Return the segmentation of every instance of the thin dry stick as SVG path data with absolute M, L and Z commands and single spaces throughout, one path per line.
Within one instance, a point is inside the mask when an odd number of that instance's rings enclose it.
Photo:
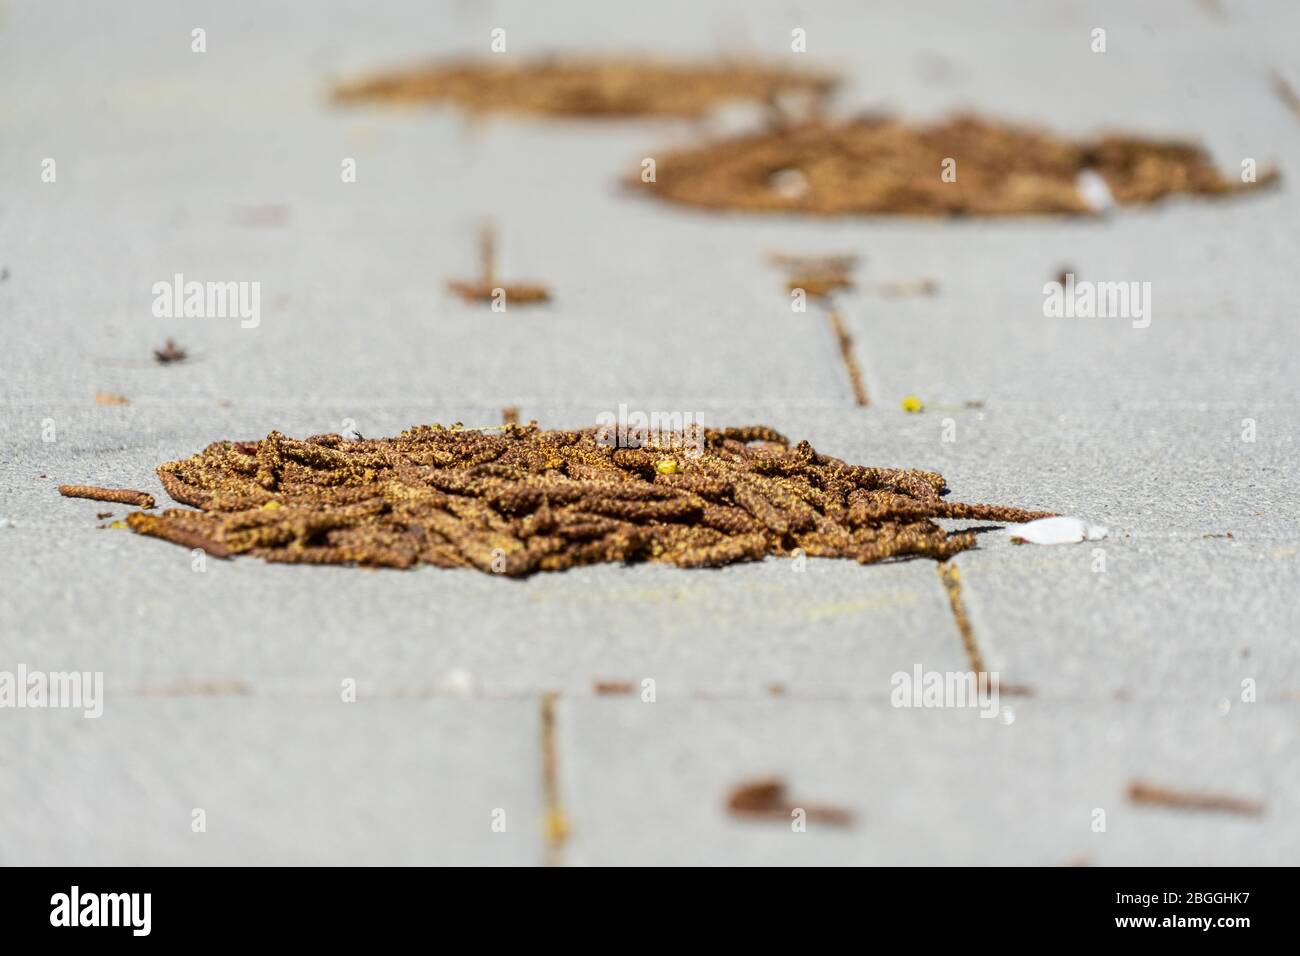
M 788 281 L 788 288 L 791 292 L 802 289 L 807 297 L 816 299 L 829 297 L 835 291 L 854 289 L 854 281 L 848 274 L 836 271 L 814 271 L 794 274 Z
M 836 292 L 855 287 L 850 274 L 858 259 L 852 255 L 818 256 L 800 256 L 781 253 L 769 253 L 768 260 L 789 270 L 788 289 L 792 292 L 800 289 L 807 297 L 824 305 Z M 851 337 L 838 311 L 833 306 L 828 309 L 828 322 L 835 337 L 842 361 L 847 371 L 857 404 L 864 407 L 869 403 L 865 382 L 855 356 Z
M 156 361 L 160 364 L 168 364 L 183 361 L 187 358 L 187 351 L 183 348 L 177 345 L 173 339 L 168 338 L 161 349 L 155 349 L 153 353 Z
M 811 804 L 788 798 L 786 783 L 779 778 L 765 778 L 740 784 L 728 795 L 727 808 L 731 815 L 759 819 L 777 819 L 789 822 L 795 810 L 803 810 L 807 820 L 838 826 L 849 826 L 853 820 L 853 813 L 846 808 L 823 804 Z
M 124 504 L 146 509 L 155 508 L 155 500 L 150 494 L 140 491 L 125 489 L 115 489 L 84 485 L 59 485 L 58 490 L 64 497 L 79 498 Z
M 503 304 L 535 304 L 549 301 L 550 293 L 548 287 L 539 283 L 498 283 L 497 268 L 496 229 L 490 222 L 483 224 L 479 234 L 479 251 L 480 273 L 477 280 L 449 280 L 448 287 L 465 301 L 495 303 L 499 293 L 503 300 Z
M 563 853 L 569 832 L 568 816 L 563 807 L 560 794 L 555 706 L 557 694 L 552 691 L 543 695 L 541 706 L 542 761 L 544 813 L 543 826 L 546 843 L 545 862 L 547 866 L 558 866 L 564 862 Z
M 837 341 L 842 360 L 846 368 L 855 397 L 856 404 L 863 407 L 868 406 L 869 400 L 864 380 L 853 349 L 853 341 L 838 311 L 833 308 L 827 311 L 829 323 Z
M 1141 805 L 1158 806 L 1182 810 L 1221 812 L 1253 816 L 1263 815 L 1265 807 L 1261 802 L 1227 795 L 1181 791 L 1143 781 L 1135 780 L 1129 783 L 1127 793 L 1130 802 Z
M 1300 95 L 1280 72 L 1275 72 L 1273 77 L 1275 90 L 1279 96 L 1296 117 L 1300 119 Z

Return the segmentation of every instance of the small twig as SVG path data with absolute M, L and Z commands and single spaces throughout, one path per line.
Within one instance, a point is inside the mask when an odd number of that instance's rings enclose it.
M 788 288 L 792 292 L 801 288 L 807 296 L 813 298 L 825 298 L 837 291 L 854 288 L 854 282 L 847 274 L 840 272 L 825 271 L 801 273 L 792 276 L 788 281 Z
M 80 498 L 135 506 L 140 508 L 151 509 L 155 507 L 155 500 L 150 494 L 140 491 L 125 489 L 116 489 L 83 485 L 59 485 L 58 490 L 61 495 L 72 498 Z
M 496 231 L 492 223 L 485 223 L 480 230 L 479 243 L 480 274 L 477 280 L 448 280 L 448 288 L 467 302 L 496 302 L 498 289 L 506 304 L 534 304 L 549 301 L 551 294 L 547 286 L 540 283 L 519 283 L 509 284 L 499 283 L 497 272 Z
M 795 810 L 803 810 L 808 820 L 839 826 L 847 826 L 852 823 L 853 815 L 848 809 L 836 806 L 820 804 L 809 804 L 793 800 L 787 796 L 785 782 L 778 778 L 766 778 L 741 784 L 733 789 L 727 800 L 727 808 L 732 815 L 753 818 L 790 820 Z
M 496 290 L 500 288 L 506 302 L 514 304 L 535 304 L 550 301 L 550 291 L 547 286 L 540 284 L 512 284 L 501 286 L 485 286 L 477 282 L 467 282 L 459 280 L 449 280 L 448 285 L 451 290 L 467 302 L 490 302 L 494 300 Z
M 831 308 L 827 313 L 832 330 L 837 340 L 842 359 L 847 370 L 857 406 L 868 407 L 869 400 L 862 374 L 853 351 L 852 339 L 844 323 L 837 310 Z
M 1139 805 L 1158 806 L 1182 810 L 1222 812 L 1253 816 L 1262 815 L 1265 808 L 1261 802 L 1227 795 L 1180 791 L 1142 781 L 1134 780 L 1129 783 L 1127 791 L 1128 801 Z
M 1300 118 L 1300 95 L 1281 73 L 1275 71 L 1273 76 L 1275 91 L 1294 115 Z
M 595 681 L 593 685 L 594 692 L 598 695 L 608 696 L 623 695 L 629 695 L 633 693 L 633 686 L 631 682 L 619 681 Z
M 173 339 L 168 338 L 163 348 L 154 350 L 153 354 L 157 362 L 161 364 L 168 364 L 185 360 L 187 356 L 186 350 L 178 346 Z

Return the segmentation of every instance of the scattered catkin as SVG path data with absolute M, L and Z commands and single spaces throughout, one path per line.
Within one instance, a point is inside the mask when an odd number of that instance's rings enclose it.
M 173 339 L 168 338 L 162 348 L 153 350 L 154 359 L 160 364 L 170 364 L 183 361 L 187 358 L 187 350 L 177 345 Z
M 448 280 L 448 288 L 466 302 L 482 302 L 491 303 L 497 301 L 507 304 L 540 304 L 550 300 L 551 294 L 548 287 L 539 283 L 519 283 L 496 285 L 488 285 L 481 282 L 458 280 Z
M 618 116 L 655 115 L 699 117 L 725 101 L 740 100 L 774 103 L 782 96 L 802 96 L 818 104 L 836 85 L 833 77 L 742 62 L 679 64 L 632 59 L 588 60 L 554 58 L 504 64 L 473 60 L 444 62 L 391 72 L 337 86 L 333 94 L 338 102 L 377 101 L 412 103 L 450 101 L 474 111 L 505 111 L 555 115 Z
M 773 819 L 789 822 L 796 810 L 803 810 L 807 820 L 840 826 L 848 826 L 854 821 L 851 810 L 837 806 L 814 804 L 793 800 L 788 796 L 786 783 L 782 779 L 773 777 L 749 781 L 738 785 L 728 794 L 727 809 L 733 816 L 756 819 Z
M 1257 801 L 1229 795 L 1183 791 L 1139 780 L 1133 780 L 1128 785 L 1127 794 L 1129 801 L 1135 804 L 1157 806 L 1181 810 L 1222 812 L 1252 816 L 1262 815 L 1265 806 Z
M 247 554 L 275 562 L 410 567 L 420 563 L 520 576 L 603 562 L 664 562 L 687 568 L 710 567 L 780 555 L 851 558 L 863 563 L 914 555 L 943 560 L 975 544 L 974 532 L 948 533 L 931 518 L 1023 522 L 1048 514 L 1004 507 L 947 502 L 943 477 L 931 472 L 855 466 L 815 451 L 806 440 L 792 447 L 783 436 L 764 426 L 659 434 L 647 442 L 642 434 L 609 430 L 541 431 L 535 423 L 482 431 L 436 425 L 414 427 L 391 439 L 346 441 L 335 433 L 297 441 L 274 431 L 261 441 L 214 443 L 197 456 L 160 465 L 157 473 L 172 499 L 200 510 L 169 509 L 158 515 L 135 513 L 126 518 L 132 530 L 222 557 Z
M 780 253 L 770 253 L 768 257 L 770 262 L 784 269 L 787 274 L 787 287 L 789 291 L 802 290 L 807 297 L 814 299 L 827 298 L 836 291 L 853 289 L 855 285 L 852 274 L 857 262 L 857 257 L 850 255 L 835 255 L 809 256 Z
M 1111 136 L 1088 142 L 1073 142 L 1044 132 L 966 117 L 920 128 L 897 120 L 870 117 L 838 123 L 813 121 L 710 143 L 657 156 L 656 180 L 645 183 L 639 175 L 628 178 L 629 185 L 668 200 L 708 208 L 824 214 L 981 215 L 1057 214 L 1088 215 L 1098 211 L 1078 189 L 1079 174 L 1089 170 L 1101 176 L 1115 201 L 1121 205 L 1151 203 L 1174 194 L 1222 196 L 1275 182 L 1277 171 L 1265 171 L 1251 184 L 1220 175 L 1203 150 L 1191 144 Z M 800 190 L 787 188 L 791 174 L 799 175 Z
M 448 287 L 466 302 L 483 302 L 497 304 L 504 308 L 511 304 L 535 304 L 548 302 L 552 296 L 549 287 L 540 283 L 499 283 L 497 278 L 496 255 L 496 229 L 489 223 L 481 228 L 479 241 L 480 275 L 477 280 L 449 280 Z
M 125 489 L 116 489 L 93 486 L 67 484 L 58 486 L 59 493 L 66 497 L 81 498 L 130 505 L 151 510 L 155 506 L 155 500 L 152 495 L 141 491 Z

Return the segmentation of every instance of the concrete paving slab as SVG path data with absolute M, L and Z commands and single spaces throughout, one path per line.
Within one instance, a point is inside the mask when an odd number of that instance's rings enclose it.
M 947 3 L 922 16 L 905 0 L 794 11 L 774 0 L 709 7 L 676 0 L 595 18 L 586 6 L 336 3 L 308 18 L 242 2 L 137 3 L 122 9 L 56 2 L 0 6 L 0 667 L 103 669 L 111 707 L 102 718 L 5 710 L 0 731 L 0 816 L 0 862 L 542 862 L 538 693 L 558 689 L 560 791 L 575 824 L 567 862 L 1262 863 L 1294 860 L 1296 625 L 1295 445 L 1300 417 L 1292 294 L 1300 122 L 1274 90 L 1275 71 L 1300 88 L 1293 48 L 1300 8 L 1285 2 Z M 1092 572 L 1093 548 L 1026 549 L 993 538 L 956 561 L 975 637 L 990 664 L 1037 695 L 1009 699 L 1013 724 L 962 712 L 890 709 L 889 676 L 914 665 L 955 672 L 969 665 L 932 562 L 870 567 L 815 561 L 801 575 L 777 561 L 704 573 L 605 567 L 517 582 L 433 570 L 393 573 L 213 562 L 199 575 L 184 550 L 95 526 L 95 512 L 123 508 L 58 498 L 54 486 L 74 480 L 159 490 L 152 469 L 220 438 L 335 431 L 349 418 L 368 436 L 427 421 L 496 424 L 506 404 L 550 427 L 582 427 L 625 402 L 632 410 L 701 413 L 708 424 L 767 423 L 849 461 L 941 470 L 957 499 L 1052 508 L 1108 525 L 1105 574 Z M 791 61 L 790 30 L 808 30 L 807 67 L 847 73 L 837 108 L 931 118 L 969 110 L 1083 136 L 1113 129 L 1201 141 L 1228 173 L 1248 158 L 1282 169 L 1279 190 L 1221 203 L 1182 201 L 1094 221 L 923 222 L 703 214 L 622 195 L 615 182 L 657 151 L 732 129 L 740 112 L 697 123 L 470 120 L 453 109 L 337 110 L 326 99 L 331 78 L 438 55 L 485 52 L 492 27 L 508 28 L 511 53 L 756 54 Z M 771 251 L 859 253 L 863 282 L 935 278 L 936 296 L 888 300 L 864 287 L 839 301 L 874 406 L 858 409 L 824 316 L 793 314 Z M 786 773 L 797 795 L 855 809 L 859 824 L 839 833 L 729 821 L 720 810 L 728 786 L 765 770 Z M 500 224 L 502 275 L 553 284 L 553 304 L 499 315 L 458 302 L 444 282 L 474 273 L 476 229 L 486 216 Z M 153 316 L 152 285 L 179 272 L 196 279 L 261 282 L 259 324 Z M 1151 282 L 1151 320 L 1046 318 L 1041 288 L 1067 266 L 1085 280 Z M 1263 817 L 1129 808 L 1123 787 L 1140 774 L 1160 784 L 1262 799 Z M 593 698 L 593 682 L 649 678 L 658 694 Z M 158 367 L 150 355 L 170 335 L 192 353 L 186 364 Z M 194 805 L 209 806 L 209 833 L 187 830 Z M 357 679 L 361 704 L 337 701 L 342 679 Z M 509 807 L 508 833 L 489 830 L 494 806 Z M 189 52 L 194 27 L 208 29 L 209 53 Z M 924 398 L 923 415 L 898 411 L 905 394 Z M 131 406 L 96 405 L 97 392 L 123 394 Z M 1257 679 L 1258 704 L 1239 699 L 1244 678 Z M 57 159 L 58 183 L 40 181 L 43 159 Z M 339 178 L 346 157 L 358 160 L 357 183 Z M 1108 811 L 1107 833 L 1091 831 L 1095 808 Z M 1089 49 L 1097 27 L 1107 30 L 1107 53 Z
M 558 717 L 565 799 L 574 830 L 567 857 L 577 864 L 804 864 L 989 865 L 1267 864 L 1294 861 L 1300 836 L 1291 822 L 1300 767 L 1291 744 L 1295 706 L 1257 704 L 1221 717 L 1211 710 L 1124 703 L 1097 705 L 1016 701 L 1012 720 L 981 718 L 976 710 L 892 708 L 885 703 L 671 701 L 652 704 L 605 700 L 564 702 Z M 735 819 L 724 808 L 732 786 L 775 774 L 785 779 L 795 803 L 837 805 L 853 813 L 852 827 L 832 827 L 809 820 L 805 832 L 794 832 L 789 821 Z M 1132 805 L 1124 795 L 1131 779 L 1147 779 L 1183 791 L 1223 792 L 1264 802 L 1260 817 Z M 1105 831 L 1094 832 L 1094 820 L 1104 820 Z
M 7 865 L 285 865 L 536 864 L 542 860 L 540 710 L 532 701 L 377 700 L 359 692 L 355 703 L 343 703 L 338 684 L 331 700 L 269 700 L 248 696 L 126 699 L 107 693 L 102 717 L 87 719 L 70 710 L 12 710 L 0 722 L 0 814 L 11 823 L 0 837 L 0 861 Z M 493 831 L 494 810 L 504 810 L 504 832 Z M 195 832 L 196 809 L 204 811 L 205 832 Z
M 0 628 L 6 633 L 3 659 L 41 669 L 103 670 L 112 693 L 128 695 L 179 682 L 213 680 L 240 682 L 269 693 L 328 695 L 348 676 L 376 694 L 457 693 L 467 674 L 470 692 L 488 697 L 558 691 L 593 694 L 596 682 L 653 682 L 664 697 L 697 694 L 763 696 L 774 686 L 790 693 L 852 697 L 877 695 L 888 675 L 919 660 L 936 667 L 963 667 L 962 643 L 931 562 L 912 562 L 865 569 L 850 561 L 809 560 L 801 574 L 783 559 L 703 573 L 658 566 L 598 567 L 513 581 L 473 572 L 423 568 L 405 572 L 266 565 L 252 560 L 210 561 L 196 574 L 190 552 L 117 530 L 59 531 L 6 528 L 5 578 L 12 583 L 0 598 Z
M 782 560 L 701 573 L 664 568 L 595 568 L 515 582 L 429 568 L 406 573 L 266 566 L 252 560 L 212 561 L 196 574 L 188 551 L 98 526 L 94 514 L 125 508 L 59 498 L 52 485 L 70 479 L 145 488 L 166 499 L 149 475 L 155 461 L 190 453 L 218 436 L 170 421 L 159 408 L 130 412 L 160 425 L 110 430 L 103 440 L 133 443 L 109 457 L 96 447 L 50 459 L 60 444 L 16 444 L 12 526 L 4 529 L 9 580 L 0 611 L 11 626 L 10 654 L 80 667 L 87 654 L 126 688 L 155 681 L 213 676 L 308 692 L 347 671 L 388 690 L 437 687 L 452 671 L 468 670 L 483 693 L 589 692 L 594 681 L 657 679 L 663 692 L 760 695 L 774 682 L 794 693 L 860 696 L 864 676 L 927 662 L 961 665 L 961 644 L 932 563 L 923 561 L 864 568 L 845 562 L 811 560 L 802 574 Z M 1006 663 L 1006 679 L 1077 695 L 1080 665 L 1057 645 L 1068 640 L 1087 660 L 1144 634 L 1127 669 L 1094 668 L 1099 692 L 1223 694 L 1244 650 L 1266 655 L 1283 693 L 1298 658 L 1288 647 L 1295 620 L 1287 599 L 1296 573 L 1294 519 L 1286 518 L 1288 440 L 1232 441 L 1233 413 L 1111 412 L 1087 408 L 1060 418 L 1017 406 L 910 415 L 882 410 L 834 414 L 743 405 L 713 408 L 714 424 L 766 421 L 852 462 L 940 469 L 957 499 L 1016 504 L 1082 515 L 1111 529 L 1106 542 L 1059 548 L 1016 548 L 994 534 L 958 563 L 967 573 L 967 601 L 989 659 Z M 221 435 L 255 436 L 272 420 L 265 409 L 231 409 Z M 563 427 L 595 419 L 587 407 L 522 407 L 521 414 Z M 382 434 L 412 424 L 421 409 L 384 407 L 370 418 Z M 1162 434 L 1180 437 L 1161 457 L 1124 451 Z M 256 619 L 231 628 L 228 607 L 263 607 Z M 488 409 L 440 409 L 436 417 L 486 420 Z M 298 419 L 301 434 L 328 426 L 324 417 Z M 943 442 L 943 414 L 956 421 L 955 442 Z M 1169 669 L 1184 668 L 1192 683 L 1168 685 Z M 1092 571 L 1100 548 L 1108 571 Z M 1160 661 L 1160 680 L 1150 679 L 1151 662 Z
M 987 666 L 1050 697 L 1093 700 L 1141 698 L 1206 707 L 1237 706 L 1245 694 L 1261 700 L 1300 700 L 1300 651 L 1294 638 L 1300 631 L 1300 608 L 1293 597 L 1300 586 L 1300 562 L 1296 546 L 1215 538 L 1192 542 L 1125 538 L 1058 547 L 1014 546 L 1006 537 L 990 537 L 986 549 L 958 556 L 965 602 Z

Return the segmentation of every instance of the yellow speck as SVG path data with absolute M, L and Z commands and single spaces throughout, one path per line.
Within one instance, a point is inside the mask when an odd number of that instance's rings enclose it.
M 551 807 L 546 810 L 543 820 L 543 829 L 547 840 L 553 844 L 561 843 L 567 838 L 569 831 L 569 825 L 567 816 L 561 807 Z
M 281 503 L 275 500 L 272 500 L 265 503 L 261 506 L 261 510 L 274 510 L 279 509 L 282 507 Z
M 114 529 L 126 529 L 128 526 L 126 522 L 119 520 L 115 520 L 108 525 L 109 528 Z
M 917 413 L 923 410 L 924 405 L 921 399 L 915 395 L 908 395 L 901 401 L 901 406 L 904 411 L 910 413 Z
M 669 459 L 657 461 L 656 467 L 656 471 L 660 474 L 668 475 L 678 473 L 680 469 L 676 460 Z

